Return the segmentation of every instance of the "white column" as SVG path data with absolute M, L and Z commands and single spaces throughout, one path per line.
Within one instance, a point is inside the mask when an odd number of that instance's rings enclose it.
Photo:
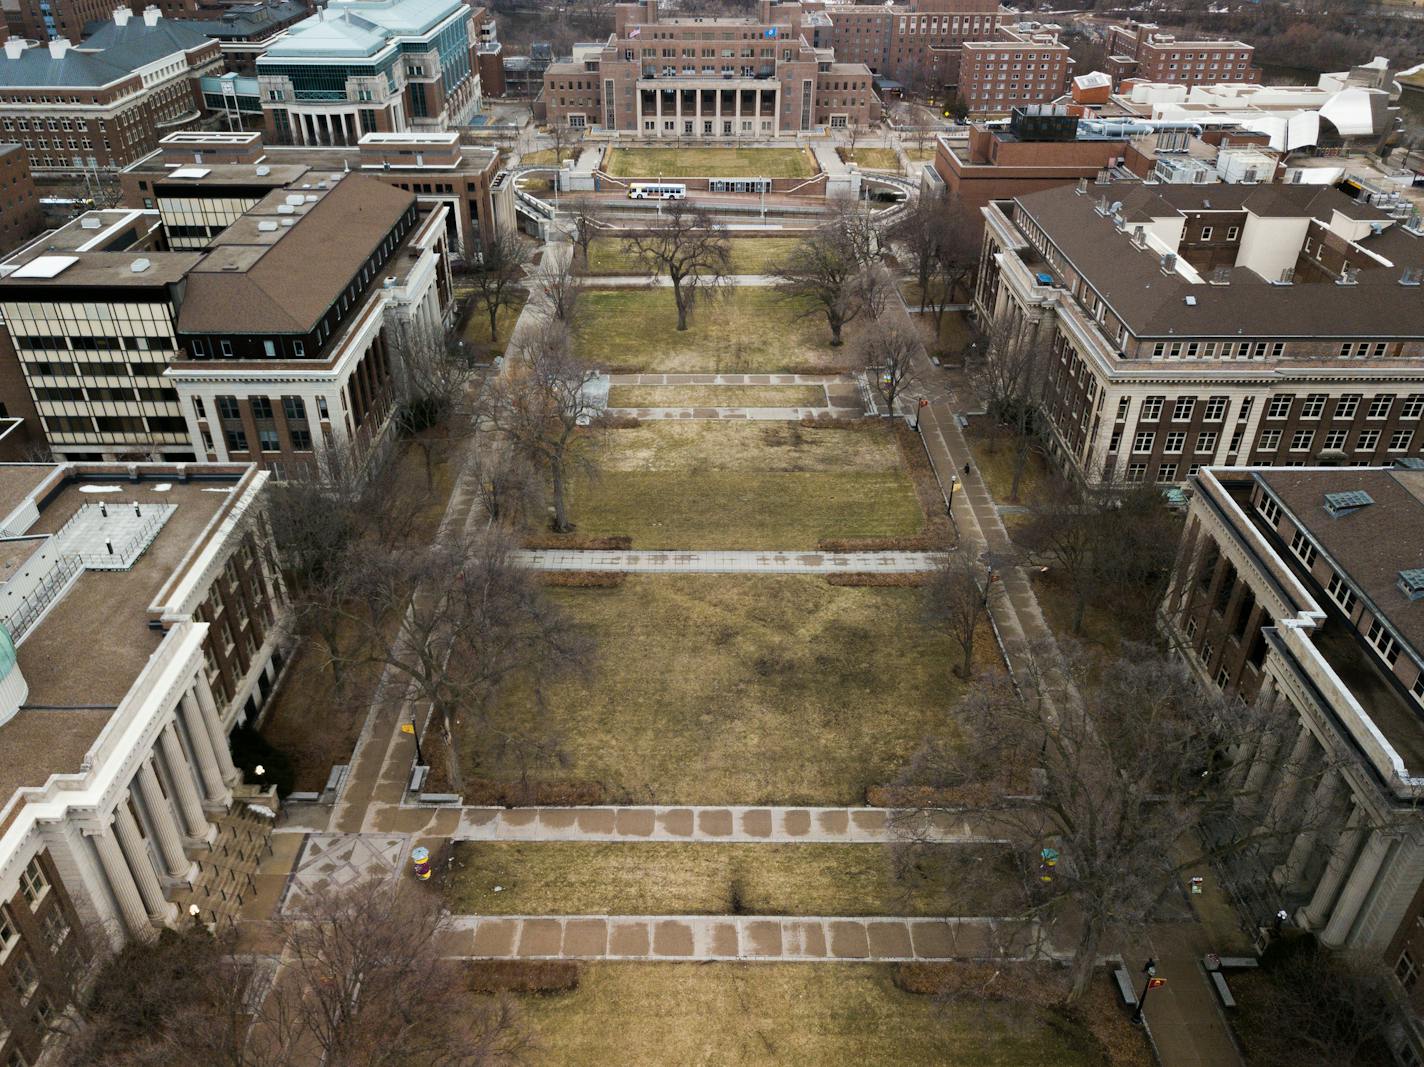
M 1280 743 L 1279 737 L 1273 733 L 1267 733 L 1262 739 L 1246 779 L 1243 801 L 1252 808 L 1258 807 L 1261 799 L 1261 792 L 1270 770 Z
M 222 778 L 210 737 L 196 696 L 191 689 L 184 692 L 180 700 L 180 705 L 189 740 L 196 757 L 206 805 L 225 808 L 230 800 L 230 794 Z
M 176 724 L 170 721 L 161 735 L 161 749 L 165 767 L 174 790 L 187 835 L 198 842 L 211 842 L 216 834 L 216 827 L 209 823 L 203 810 L 191 769 L 176 731 Z
M 107 881 L 127 928 L 132 936 L 141 940 L 151 940 L 157 935 L 149 919 L 135 882 L 111 828 L 107 827 L 90 835 Z
M 1311 796 L 1308 808 L 1304 813 L 1305 825 L 1297 835 L 1286 859 L 1273 873 L 1274 881 L 1287 892 L 1291 892 L 1297 887 L 1318 839 L 1325 820 L 1332 818 L 1338 813 L 1340 794 L 1345 785 L 1343 776 L 1337 769 L 1325 769 Z
M 157 922 L 168 923 L 177 915 L 177 907 L 165 898 L 149 851 L 126 801 L 120 801 L 115 814 L 117 834 L 121 848 L 150 918 Z
M 193 865 L 182 848 L 180 829 L 169 802 L 162 791 L 150 758 L 141 765 L 137 778 L 137 788 L 153 827 L 154 836 L 165 866 L 167 876 L 174 881 L 190 881 Z
M 1345 944 L 1392 843 L 1390 838 L 1378 830 L 1371 830 L 1369 835 L 1332 911 L 1329 922 L 1319 936 L 1320 943 L 1330 948 L 1339 948 Z
M 1302 723 L 1294 744 L 1283 766 L 1274 797 L 1271 802 L 1267 824 L 1272 831 L 1285 824 L 1294 817 L 1294 811 L 1304 777 L 1305 766 L 1315 742 L 1310 730 Z
M 196 691 L 203 718 L 223 781 L 230 786 L 239 781 L 241 774 L 232 761 L 227 733 L 223 725 L 214 694 L 203 670 L 200 668 L 197 678 Z

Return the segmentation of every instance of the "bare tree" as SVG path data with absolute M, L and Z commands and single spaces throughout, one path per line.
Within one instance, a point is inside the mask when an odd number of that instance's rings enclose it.
M 572 353 L 569 332 L 565 324 L 552 319 L 522 333 L 516 354 L 516 363 L 487 396 L 484 408 L 492 423 L 505 433 L 512 448 L 549 479 L 552 495 L 553 527 L 556 532 L 570 531 L 567 498 L 570 478 L 579 471 L 590 475 L 594 469 L 587 426 L 600 409 L 589 388 L 599 374 Z
M 1034 445 L 1035 419 L 1049 357 L 1048 342 L 1041 336 L 1036 324 L 1022 318 L 1010 309 L 986 330 L 983 359 L 973 373 L 975 383 L 986 405 L 993 433 L 989 447 L 997 447 L 997 429 L 1002 426 L 1010 428 L 1013 436 L 1014 464 L 1009 500 L 1016 502 L 1029 455 Z
M 396 418 L 400 431 L 420 449 L 423 457 L 427 488 L 433 488 L 434 453 L 442 444 L 447 445 L 453 436 L 469 427 L 469 389 L 476 370 L 471 354 L 440 327 L 420 322 L 399 322 L 390 333 L 389 347 L 393 358 L 401 369 L 402 389 Z
M 483 244 L 478 268 L 467 275 L 475 288 L 476 298 L 483 307 L 489 321 L 491 343 L 498 341 L 498 317 L 501 309 L 512 307 L 522 296 L 521 284 L 531 257 L 530 248 L 517 233 L 511 230 L 497 233 L 493 239 Z
M 936 245 L 934 272 L 941 283 L 943 300 L 930 304 L 938 329 L 946 303 L 953 303 L 959 291 L 972 292 L 981 254 L 981 224 L 959 200 L 947 204 L 940 225 L 940 235 Z
M 887 406 L 887 417 L 894 417 L 897 400 L 918 383 L 925 353 L 922 332 L 903 310 L 897 309 L 896 313 L 887 313 L 881 316 L 873 329 L 866 331 L 857 345 L 867 367 L 873 372 L 876 386 Z
M 1396 1002 L 1398 986 L 1377 960 L 1354 955 L 1329 953 L 1312 938 L 1301 937 L 1267 953 L 1260 981 L 1253 986 L 1253 995 L 1262 1002 L 1252 1010 L 1272 1022 L 1269 1027 L 1252 1028 L 1250 1051 L 1260 1057 L 1260 1062 L 1288 1062 L 1306 1067 L 1330 1067 L 1361 1062 L 1359 1057 L 1372 1048 L 1384 1054 L 1378 1062 L 1386 1062 L 1385 1040 L 1400 1019 Z
M 943 198 L 919 195 L 892 226 L 890 237 L 906 254 L 905 261 L 917 283 L 923 305 L 930 305 L 930 284 L 936 272 L 937 258 L 946 233 L 946 213 Z
M 489 523 L 514 528 L 535 514 L 542 501 L 538 476 L 527 457 L 509 446 L 508 442 L 491 439 L 482 448 L 476 449 L 472 457 L 471 477 L 480 509 Z
M 893 282 L 879 264 L 865 261 L 856 231 L 833 222 L 804 237 L 773 273 L 783 294 L 806 304 L 802 315 L 823 314 L 831 331 L 831 347 L 843 345 L 842 333 L 845 327 L 863 315 L 875 317 L 884 306 Z
M 576 272 L 571 258 L 560 265 L 555 265 L 547 259 L 530 277 L 531 296 L 543 317 L 563 324 L 572 329 L 576 324 L 581 298 L 585 290 L 585 280 Z
M 706 208 L 698 207 L 685 200 L 675 200 L 666 205 L 661 219 L 647 232 L 633 234 L 624 239 L 624 250 L 635 256 L 651 274 L 666 274 L 673 290 L 678 316 L 677 331 L 688 329 L 688 318 L 696 303 L 726 283 L 730 272 L 730 246 L 725 229 Z
M 582 252 L 585 271 L 589 269 L 591 241 L 608 226 L 608 212 L 604 203 L 587 194 L 564 199 L 562 206 L 571 219 L 574 229 L 573 233 L 574 243 Z
M 498 526 L 466 534 L 448 534 L 431 545 L 414 547 L 368 562 L 363 596 L 381 607 L 381 616 L 400 615 L 397 637 L 377 653 L 378 661 L 398 672 L 408 685 L 401 697 L 429 707 L 449 749 L 451 778 L 460 785 L 455 747 L 456 723 L 469 716 L 473 731 L 492 729 L 486 717 L 492 699 L 515 676 L 549 678 L 584 667 L 589 648 L 583 633 L 545 597 L 534 573 L 514 559 L 514 539 Z
M 962 678 L 970 678 L 977 630 L 987 616 L 990 575 L 987 566 L 980 564 L 963 550 L 948 553 L 932 573 L 924 591 L 923 615 L 927 625 L 951 635 L 961 648 L 964 658 L 955 672 Z
M 933 789 L 959 789 L 972 800 L 970 819 L 988 819 L 1028 864 L 1036 864 L 1044 848 L 1057 852 L 1057 864 L 1033 888 L 1026 915 L 1052 927 L 1069 916 L 1072 944 L 1057 946 L 1070 952 L 1070 1002 L 1086 991 L 1104 936 L 1111 928 L 1119 937 L 1134 938 L 1164 897 L 1176 888 L 1183 868 L 1203 861 L 1194 831 L 1238 800 L 1236 763 L 1249 757 L 1257 742 L 1287 727 L 1288 703 L 1249 707 L 1199 686 L 1185 665 L 1144 646 L 1125 647 L 1119 656 L 1101 663 L 1076 646 L 1066 646 L 1059 660 L 1050 646 L 1034 648 L 1030 668 L 1013 681 L 1001 674 L 982 678 L 958 709 L 955 738 L 933 737 L 921 748 L 904 782 Z M 1005 773 L 1036 767 L 1037 788 L 1005 782 Z M 1251 832 L 1255 840 L 1279 831 L 1262 824 Z M 966 783 L 990 783 L 991 788 L 964 790 Z
M 575 156 L 584 139 L 584 130 L 565 123 L 552 122 L 547 129 L 555 156 L 556 168 L 561 169 L 565 156 Z

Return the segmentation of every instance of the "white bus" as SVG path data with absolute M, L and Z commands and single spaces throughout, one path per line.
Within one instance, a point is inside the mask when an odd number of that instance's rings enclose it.
M 682 183 L 635 182 L 630 185 L 628 195 L 629 199 L 646 199 L 679 200 L 686 198 L 686 185 Z

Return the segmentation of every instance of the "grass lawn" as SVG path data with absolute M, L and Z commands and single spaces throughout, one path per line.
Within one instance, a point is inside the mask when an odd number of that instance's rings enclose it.
M 1014 435 L 1009 428 L 1001 428 L 996 438 L 991 439 L 987 416 L 971 417 L 969 428 L 965 435 L 971 450 L 976 468 L 985 480 L 997 504 L 1012 504 L 1030 502 L 1039 491 L 1047 486 L 1052 475 L 1047 463 L 1042 454 L 1031 448 L 1024 465 L 1017 498 L 1011 496 L 1016 455 Z
M 894 149 L 881 147 L 861 147 L 856 149 L 838 148 L 837 152 L 844 162 L 857 164 L 864 169 L 888 171 L 898 173 L 901 169 L 898 155 Z
M 735 274 L 757 274 L 770 273 L 775 266 L 786 258 L 799 242 L 798 238 L 783 237 L 769 238 L 729 238 L 731 265 L 731 272 Z M 588 273 L 594 275 L 647 275 L 647 270 L 636 258 L 624 252 L 621 238 L 595 238 L 590 245 L 589 266 Z
M 772 287 L 738 287 L 694 309 L 686 332 L 676 331 L 676 309 L 671 289 L 590 290 L 582 298 L 583 323 L 579 333 L 579 352 L 597 367 L 654 372 L 711 371 L 729 373 L 793 371 L 830 373 L 848 368 L 856 361 L 851 343 L 833 349 L 824 316 L 819 313 L 802 317 L 798 313 L 810 306 L 804 301 L 786 299 Z
M 808 178 L 816 173 L 816 166 L 809 150 L 798 148 L 680 148 L 613 148 L 607 159 L 606 171 L 610 176 L 622 178 L 721 177 Z
M 820 386 L 753 386 L 731 385 L 695 386 L 651 386 L 617 385 L 610 388 L 609 406 L 628 408 L 677 407 L 825 407 L 827 403 L 826 390 Z
M 468 344 L 493 352 L 502 352 L 507 344 L 524 305 L 524 298 L 521 294 L 514 304 L 501 307 L 497 315 L 495 340 L 491 340 L 488 312 L 477 296 L 472 297 L 473 308 L 460 331 L 460 339 Z
M 505 842 L 463 842 L 456 844 L 454 874 L 447 886 L 447 906 L 458 914 L 619 914 L 914 915 L 918 916 L 998 914 L 1021 906 L 1011 855 L 1002 848 L 946 845 L 921 849 L 912 882 L 896 878 L 890 846 L 878 844 L 544 843 Z
M 958 655 L 951 639 L 927 632 L 918 623 L 920 591 L 912 588 L 832 587 L 816 576 L 632 575 L 616 589 L 553 589 L 549 594 L 580 621 L 598 643 L 596 664 L 588 679 L 551 683 L 545 690 L 548 724 L 562 739 L 568 766 L 532 771 L 535 782 L 575 779 L 602 783 L 610 800 L 672 804 L 862 804 L 866 788 L 892 779 L 928 732 L 954 729 L 947 715 L 963 689 L 950 670 Z M 530 715 L 531 697 L 513 690 L 493 709 L 493 729 Z M 519 773 L 513 758 L 487 753 L 481 762 L 466 754 L 472 776 L 511 778 Z M 990 667 L 997 652 L 983 641 L 981 666 Z M 479 740 L 465 732 L 467 750 Z
M 821 537 L 892 537 L 918 534 L 925 520 L 895 438 L 879 425 L 831 430 L 784 422 L 662 421 L 604 433 L 595 446 L 603 474 L 592 482 L 578 485 L 570 510 L 582 536 L 629 535 L 636 549 L 814 549 Z
M 941 1004 L 932 997 L 907 993 L 894 986 L 892 967 L 869 964 L 640 964 L 607 963 L 584 967 L 578 990 L 564 995 L 518 998 L 522 1012 L 540 1040 L 542 1067 L 583 1067 L 588 1064 L 618 1064 L 622 1067 L 662 1067 L 666 1065 L 832 1067 L 1097 1067 L 1105 1062 L 1085 1029 L 1055 1012 L 1022 1005 L 973 1000 Z
M 537 166 L 556 166 L 556 152 L 552 149 L 544 149 L 526 153 L 520 157 L 520 165 Z M 572 153 L 565 149 L 562 158 L 566 161 L 571 158 Z
M 905 152 L 906 156 L 913 162 L 930 162 L 935 158 L 936 150 L 933 146 L 928 146 L 923 149 L 916 147 L 906 147 Z

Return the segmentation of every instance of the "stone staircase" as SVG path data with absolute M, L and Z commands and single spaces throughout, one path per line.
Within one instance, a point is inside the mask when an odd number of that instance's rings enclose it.
M 185 888 L 175 899 L 182 915 L 207 925 L 236 921 L 243 901 L 255 891 L 255 876 L 262 860 L 271 853 L 271 836 L 274 819 L 260 813 L 257 806 L 242 800 L 236 800 L 225 814 L 216 819 L 217 835 L 208 850 L 197 858 L 197 873 L 191 888 Z

